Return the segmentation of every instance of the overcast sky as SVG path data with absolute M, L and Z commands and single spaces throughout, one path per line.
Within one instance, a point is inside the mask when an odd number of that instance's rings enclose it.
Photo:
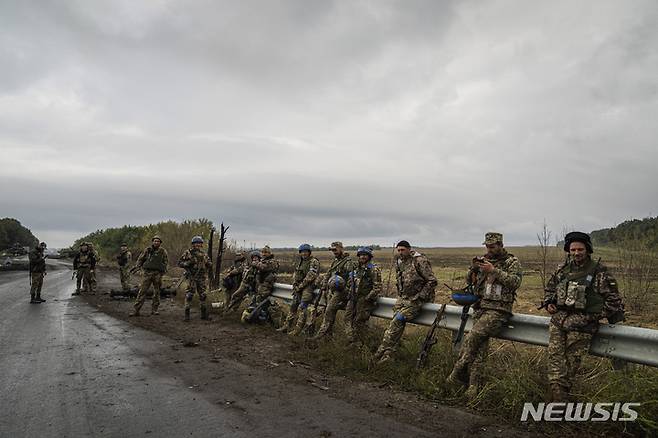
M 231 225 L 231 238 L 259 244 L 295 245 L 305 241 L 323 246 L 338 238 L 348 243 L 392 243 L 403 237 L 420 246 L 480 245 L 487 229 L 504 232 L 507 244 L 534 244 L 544 218 L 556 233 L 564 227 L 588 231 L 655 214 L 658 195 L 658 3 L 654 1 L 305 1 L 63 1 L 41 2 L 0 0 L 0 216 L 16 217 L 52 246 L 69 246 L 74 239 L 98 228 L 202 217 Z

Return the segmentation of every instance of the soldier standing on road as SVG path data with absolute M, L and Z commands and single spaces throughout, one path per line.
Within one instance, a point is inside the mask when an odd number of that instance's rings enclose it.
M 178 266 L 184 268 L 186 272 L 185 274 L 188 284 L 185 297 L 185 312 L 184 321 L 190 321 L 190 310 L 195 291 L 199 296 L 201 320 L 209 320 L 208 311 L 206 303 L 206 284 L 208 273 L 212 267 L 212 263 L 207 255 L 202 249 L 204 242 L 202 236 L 194 236 L 191 241 L 192 247 L 184 252 L 178 261 Z
M 31 297 L 30 303 L 41 303 L 47 301 L 41 298 L 41 291 L 42 289 L 44 276 L 47 275 L 45 257 L 44 253 L 47 246 L 45 242 L 42 242 L 29 252 L 29 270 L 31 285 L 30 293 Z
M 393 308 L 394 317 L 384 334 L 382 341 L 374 357 L 380 364 L 389 361 L 397 349 L 407 321 L 414 319 L 420 312 L 423 304 L 434 300 L 435 288 L 438 282 L 433 273 L 430 262 L 424 255 L 412 250 L 408 241 L 402 240 L 395 246 L 398 256 L 396 263 L 397 288 L 399 297 Z
M 244 269 L 242 276 L 242 280 L 238 289 L 234 292 L 228 305 L 225 309 L 227 311 L 234 310 L 243 300 L 246 295 L 255 293 L 257 285 L 257 264 L 261 261 L 262 256 L 260 251 L 255 250 L 250 252 L 250 263 L 246 263 Z
M 377 299 L 382 289 L 381 269 L 372 262 L 373 254 L 371 249 L 366 247 L 361 247 L 357 250 L 358 264 L 350 278 L 347 288 L 353 296 L 347 304 L 345 315 L 345 322 L 346 332 L 349 342 L 364 341 L 367 334 L 367 323 L 373 310 L 376 306 Z
M 98 251 L 94 247 L 93 242 L 88 242 L 89 249 L 92 253 L 95 259 L 95 266 L 89 270 L 89 274 L 90 282 L 91 294 L 95 294 L 97 289 L 96 267 L 99 263 L 101 259 Z
M 222 281 L 223 291 L 225 295 L 224 303 L 224 307 L 228 306 L 230 302 L 232 294 L 238 289 L 241 283 L 246 263 L 245 260 L 245 256 L 241 251 L 235 254 L 233 265 L 225 270 Z
M 119 268 L 120 274 L 120 278 L 122 289 L 125 292 L 130 290 L 130 265 L 132 262 L 132 255 L 128 248 L 127 243 L 122 243 L 119 255 L 116 257 Z
M 334 259 L 327 272 L 324 277 L 323 286 L 327 295 L 327 306 L 325 310 L 323 321 L 314 339 L 319 339 L 325 336 L 332 336 L 333 328 L 338 310 L 344 307 L 348 297 L 346 289 L 347 282 L 354 268 L 354 264 L 349 254 L 344 251 L 342 242 L 332 242 L 330 249 L 334 255 Z
M 548 366 L 548 378 L 553 402 L 568 402 L 569 395 L 578 374 L 583 356 L 588 352 L 593 335 L 598 331 L 600 319 L 605 318 L 612 324 L 624 320 L 624 307 L 615 278 L 609 273 L 606 267 L 597 261 L 592 260 L 593 247 L 589 235 L 581 232 L 570 232 L 565 237 L 564 251 L 569 253 L 568 261 L 553 274 L 545 289 L 544 305 L 551 316 L 549 327 Z
M 483 366 L 488 353 L 490 337 L 496 336 L 507 323 L 512 314 L 512 309 L 517 290 L 522 282 L 522 271 L 518 259 L 506 251 L 503 245 L 503 235 L 495 232 L 490 232 L 485 235 L 484 243 L 488 252 L 482 257 L 475 257 L 467 275 L 467 281 L 473 288 L 475 294 L 481 299 L 472 306 L 475 311 L 473 327 L 464 340 L 459 356 L 448 379 L 449 383 L 459 383 L 468 385 L 467 396 L 472 399 L 479 393 L 482 383 Z
M 161 247 L 162 241 L 160 237 L 156 235 L 152 239 L 152 244 L 143 251 L 138 258 L 134 269 L 142 268 L 143 272 L 143 277 L 137 297 L 134 303 L 134 311 L 128 316 L 140 316 L 140 310 L 146 299 L 147 292 L 150 286 L 153 285 L 152 305 L 151 314 L 155 315 L 159 314 L 158 309 L 160 301 L 160 292 L 162 281 L 162 275 L 168 270 L 168 254 L 166 250 Z
M 298 247 L 299 260 L 293 275 L 293 288 L 292 293 L 293 297 L 289 312 L 283 326 L 277 330 L 281 332 L 290 332 L 298 335 L 303 329 L 306 322 L 309 305 L 314 301 L 314 287 L 315 281 L 319 274 L 320 267 L 320 263 L 318 259 L 312 256 L 312 247 L 308 244 L 304 243 Z M 296 328 L 293 332 L 292 329 L 296 322 Z
M 79 250 L 73 261 L 73 267 L 76 272 L 76 291 L 71 295 L 80 295 L 81 291 L 86 293 L 92 291 L 91 282 L 91 276 L 90 272 L 95 268 L 97 261 L 92 251 L 90 251 L 88 242 L 84 242 L 80 244 Z

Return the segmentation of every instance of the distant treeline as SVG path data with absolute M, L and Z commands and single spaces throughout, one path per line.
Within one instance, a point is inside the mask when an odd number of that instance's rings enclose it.
M 639 244 L 648 249 L 658 250 L 658 217 L 653 218 L 635 219 L 626 221 L 620 224 L 615 227 L 593 231 L 591 235 L 594 244 L 604 246 L 618 245 L 626 243 L 632 243 Z
M 22 247 L 29 246 L 27 247 L 32 247 L 37 244 L 38 240 L 29 229 L 23 226 L 18 220 L 11 218 L 0 219 L 0 250 L 8 249 L 17 243 Z
M 156 235 L 161 237 L 163 247 L 168 250 L 170 263 L 174 264 L 185 249 L 189 248 L 191 238 L 195 235 L 201 235 L 207 242 L 213 225 L 212 221 L 204 218 L 195 220 L 187 220 L 181 223 L 173 221 L 168 221 L 142 226 L 127 225 L 119 228 L 109 228 L 96 231 L 76 240 L 70 251 L 76 252 L 82 242 L 91 242 L 99 253 L 102 260 L 111 261 L 118 253 L 122 243 L 126 243 L 132 252 L 134 259 L 145 248 L 150 245 L 152 237 Z M 217 244 L 217 237 L 215 237 L 215 249 Z

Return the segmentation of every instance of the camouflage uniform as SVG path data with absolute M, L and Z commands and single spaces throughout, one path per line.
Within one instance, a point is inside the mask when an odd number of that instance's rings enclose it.
M 94 265 L 94 267 L 90 269 L 89 274 L 91 293 L 95 294 L 97 287 L 96 269 Z M 95 250 L 92 242 L 88 242 L 89 249 L 93 254 L 95 258 L 95 264 L 99 263 L 101 259 L 99 253 Z
M 29 256 L 29 264 L 31 283 L 30 296 L 31 294 L 31 303 L 36 302 L 42 302 L 41 297 L 41 293 L 44 277 L 46 274 L 46 264 L 44 254 L 44 247 L 38 246 L 30 251 Z
M 76 270 L 76 288 L 75 295 L 79 294 L 82 292 L 88 292 L 92 290 L 91 281 L 91 271 L 95 269 L 96 263 L 97 261 L 93 252 L 92 252 L 87 245 L 87 250 L 85 251 L 80 250 L 74 258 L 73 263 L 74 270 Z
M 367 323 L 373 310 L 376 306 L 377 299 L 381 292 L 382 288 L 381 269 L 375 264 L 369 262 L 365 264 L 359 263 L 348 283 L 348 290 L 355 290 L 356 303 L 348 302 L 345 314 L 345 325 L 347 338 L 351 342 L 357 339 L 363 341 L 367 333 Z
M 309 305 L 313 302 L 315 297 L 314 293 L 316 280 L 319 276 L 320 266 L 319 260 L 316 257 L 310 256 L 305 259 L 301 257 L 293 275 L 293 297 L 289 312 L 281 331 L 289 331 L 294 325 L 295 327 L 293 334 L 298 334 L 302 332 L 306 324 L 309 311 Z
M 232 295 L 228 305 L 227 310 L 233 309 L 241 303 L 247 294 L 254 294 L 256 290 L 256 281 L 257 269 L 253 262 L 245 262 L 243 271 L 241 277 L 242 279 L 239 287 Z
M 433 273 L 429 260 L 422 254 L 412 251 L 409 258 L 397 258 L 396 265 L 397 288 L 399 297 L 393 308 L 394 317 L 384 334 L 382 342 L 375 354 L 375 358 L 379 358 L 383 361 L 389 359 L 397 349 L 407 321 L 411 321 L 419 314 L 424 303 L 433 301 L 437 280 Z
M 138 294 L 134 303 L 134 314 L 137 316 L 146 299 L 147 292 L 150 286 L 153 285 L 152 306 L 152 313 L 156 313 L 160 302 L 160 293 L 162 282 L 162 275 L 168 270 L 168 253 L 163 247 L 155 248 L 152 245 L 143 251 L 137 259 L 136 266 L 141 267 L 143 271 L 143 275 L 142 280 Z
M 208 313 L 206 303 L 206 283 L 209 270 L 212 268 L 212 264 L 206 252 L 201 249 L 194 248 L 190 248 L 183 253 L 179 260 L 178 265 L 186 270 L 187 287 L 185 297 L 185 309 L 186 315 L 189 315 L 192 301 L 195 293 L 199 295 L 201 318 L 208 319 Z
M 326 295 L 327 305 L 325 309 L 323 321 L 318 331 L 317 338 L 332 334 L 333 328 L 338 310 L 344 309 L 348 298 L 348 294 L 346 289 L 335 288 L 334 290 L 328 290 L 327 284 L 331 278 L 337 275 L 343 279 L 346 285 L 354 268 L 354 263 L 348 253 L 344 253 L 339 257 L 335 258 L 324 277 L 323 286 Z M 331 245 L 339 244 L 342 246 L 339 241 Z
M 495 257 L 484 256 L 484 258 L 494 266 L 494 270 L 489 273 L 482 272 L 477 266 L 472 266 L 467 275 L 469 284 L 473 286 L 474 293 L 481 299 L 473 307 L 475 311 L 473 319 L 473 327 L 466 337 L 463 344 L 449 380 L 467 382 L 474 392 L 478 391 L 481 385 L 484 362 L 488 354 L 490 338 L 496 336 L 507 323 L 512 314 L 512 309 L 516 293 L 522 281 L 522 272 L 520 264 L 517 258 L 503 249 L 501 254 Z M 502 244 L 502 233 L 486 233 L 485 244 Z
M 224 304 L 225 306 L 229 304 L 233 293 L 238 289 L 241 283 L 246 264 L 244 256 L 241 254 L 236 254 L 236 258 L 233 265 L 225 270 L 222 281 L 223 291 L 225 295 Z
M 123 291 L 128 291 L 130 288 L 130 281 L 131 277 L 130 270 L 130 265 L 132 262 L 132 256 L 131 252 L 126 249 L 121 251 L 117 257 L 117 261 L 119 268 L 121 285 Z
M 557 399 L 566 398 L 578 374 L 582 358 L 588 352 L 593 335 L 598 331 L 600 319 L 624 312 L 624 308 L 615 279 L 602 264 L 595 262 L 589 256 L 581 267 L 570 261 L 556 271 L 549 281 L 545 289 L 545 302 L 557 305 L 557 312 L 551 315 L 549 327 L 548 364 L 548 379 L 552 389 L 554 401 L 564 401 Z

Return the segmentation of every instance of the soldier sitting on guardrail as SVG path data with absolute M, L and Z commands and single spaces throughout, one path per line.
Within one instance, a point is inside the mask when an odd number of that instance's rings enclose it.
M 552 402 L 562 402 L 567 400 L 580 366 L 583 355 L 588 352 L 593 335 L 598 331 L 600 319 L 605 318 L 613 324 L 624 320 L 624 307 L 615 279 L 600 262 L 592 259 L 593 248 L 589 234 L 580 232 L 570 232 L 565 237 L 564 251 L 569 253 L 567 262 L 554 273 L 546 286 L 543 306 L 552 315 L 549 326 L 548 365 L 548 376 Z

